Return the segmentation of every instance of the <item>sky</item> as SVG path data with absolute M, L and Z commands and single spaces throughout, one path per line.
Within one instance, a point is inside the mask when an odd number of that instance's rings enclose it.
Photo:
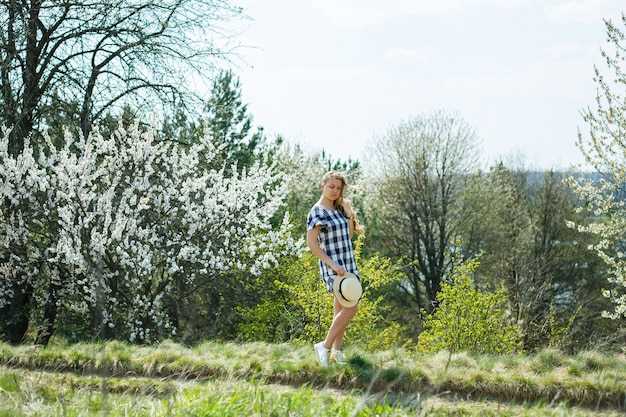
M 477 132 L 481 145 L 482 160 L 486 168 L 499 160 L 523 160 L 526 167 L 544 169 L 566 169 L 583 161 L 576 144 L 578 129 L 585 131 L 581 110 L 595 105 L 594 65 L 601 65 L 600 48 L 607 46 L 604 18 L 617 23 L 626 7 L 624 0 L 263 0 L 238 0 L 249 18 L 237 40 L 245 46 L 239 50 L 241 59 L 234 71 L 241 81 L 242 97 L 254 119 L 270 135 L 280 134 L 288 141 L 313 151 L 324 150 L 334 158 L 361 160 L 370 144 L 403 121 L 441 110 L 458 115 Z

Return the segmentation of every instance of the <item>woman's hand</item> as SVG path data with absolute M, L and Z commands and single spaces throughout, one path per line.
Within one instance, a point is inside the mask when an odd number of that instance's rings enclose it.
M 337 275 L 342 276 L 344 275 L 346 271 L 344 267 L 341 265 L 335 262 L 332 263 L 335 265 L 331 266 L 331 268 Z

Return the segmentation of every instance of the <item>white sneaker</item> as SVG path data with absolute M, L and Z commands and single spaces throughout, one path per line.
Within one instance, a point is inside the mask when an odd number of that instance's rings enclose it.
M 341 351 L 342 350 L 333 350 L 330 355 L 330 360 L 333 360 L 339 364 L 344 365 L 347 363 Z
M 314 347 L 318 361 L 319 361 L 320 365 L 324 366 L 324 367 L 328 365 L 328 357 L 329 349 L 325 348 L 322 341 L 319 343 L 315 344 Z

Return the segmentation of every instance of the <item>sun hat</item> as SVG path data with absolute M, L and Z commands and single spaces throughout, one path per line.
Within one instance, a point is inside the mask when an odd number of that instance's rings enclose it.
M 360 281 L 357 276 L 349 272 L 345 272 L 344 276 L 336 276 L 333 283 L 333 290 L 336 297 L 341 305 L 347 307 L 355 306 L 359 301 L 362 295 L 362 286 Z

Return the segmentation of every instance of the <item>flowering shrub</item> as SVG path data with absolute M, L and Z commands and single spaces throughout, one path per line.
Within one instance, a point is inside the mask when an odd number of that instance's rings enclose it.
M 269 221 L 284 203 L 285 181 L 275 167 L 258 162 L 240 174 L 234 166 L 227 177 L 222 169 L 209 168 L 217 151 L 208 136 L 189 146 L 158 138 L 155 129 L 141 130 L 137 122 L 129 127 L 121 126 L 108 138 L 95 131 L 85 140 L 66 137 L 64 146 L 57 148 L 48 140 L 46 148 L 37 154 L 28 143 L 20 155 L 13 157 L 7 153 L 8 134 L 0 140 L 0 308 L 11 302 L 15 289 L 25 282 L 32 287 L 35 304 L 38 308 L 52 304 L 62 309 L 89 315 L 96 335 L 122 337 L 130 341 L 152 341 L 177 333 L 176 325 L 170 319 L 171 306 L 166 306 L 164 301 L 176 288 L 177 281 L 192 284 L 218 279 L 226 271 L 246 271 L 254 275 L 276 265 L 279 257 L 300 252 L 303 241 L 292 238 L 288 214 L 276 228 Z
M 602 289 L 602 294 L 614 304 L 614 311 L 603 311 L 603 317 L 622 321 L 626 316 L 626 214 L 626 201 L 624 197 L 624 185 L 626 181 L 626 133 L 624 129 L 626 125 L 626 107 L 624 103 L 626 80 L 626 56 L 622 53 L 626 47 L 626 14 L 622 18 L 616 24 L 608 19 L 604 21 L 606 27 L 607 45 L 600 49 L 603 65 L 595 66 L 595 74 L 594 81 L 597 86 L 596 106 L 587 108 L 582 111 L 582 116 L 587 125 L 588 131 L 585 135 L 579 130 L 577 145 L 585 159 L 585 166 L 579 167 L 580 172 L 592 168 L 596 175 L 571 175 L 566 179 L 567 183 L 579 197 L 581 203 L 576 212 L 593 215 L 593 222 L 576 222 L 569 219 L 567 226 L 581 233 L 591 235 L 598 239 L 597 243 L 588 245 L 589 249 L 595 252 L 607 267 L 608 288 Z

